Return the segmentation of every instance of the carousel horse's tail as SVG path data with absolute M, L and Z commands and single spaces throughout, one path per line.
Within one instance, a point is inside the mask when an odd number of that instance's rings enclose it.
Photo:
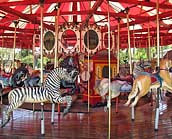
M 128 97 L 128 101 L 123 105 L 128 106 L 129 106 L 131 102 L 132 99 L 135 98 L 139 90 L 138 80 L 137 79 L 135 80 L 134 81 L 133 85 L 132 90 Z

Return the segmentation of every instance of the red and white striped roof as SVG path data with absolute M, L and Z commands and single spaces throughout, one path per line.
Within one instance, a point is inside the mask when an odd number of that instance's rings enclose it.
M 73 23 L 82 26 L 86 25 L 88 20 L 90 25 L 95 24 L 101 27 L 101 31 L 106 33 L 107 29 L 107 25 L 108 5 L 110 12 L 110 21 L 111 29 L 116 35 L 117 31 L 118 20 L 120 17 L 120 31 L 121 47 L 127 47 L 127 26 L 126 9 L 128 9 L 131 34 L 131 46 L 133 47 L 135 41 L 135 47 L 147 47 L 148 33 L 148 28 L 150 28 L 151 41 L 151 45 L 156 45 L 156 12 L 156 3 L 158 0 L 108 0 L 110 1 L 102 0 L 44 0 L 44 27 L 50 30 L 54 31 L 55 17 L 56 14 L 55 7 L 57 3 L 61 3 L 60 10 L 59 24 L 62 25 L 68 23 Z M 0 0 L 0 47 L 13 47 L 14 25 L 14 21 L 19 21 L 17 28 L 17 47 L 22 48 L 32 48 L 33 36 L 34 33 L 39 34 L 40 16 L 40 4 L 39 0 Z M 160 45 L 167 45 L 172 44 L 172 0 L 159 0 L 160 40 Z

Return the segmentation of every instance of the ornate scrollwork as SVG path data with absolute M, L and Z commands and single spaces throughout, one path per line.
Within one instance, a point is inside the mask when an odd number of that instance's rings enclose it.
M 83 40 L 82 43 L 87 52 L 89 51 L 92 55 L 93 54 L 98 51 L 99 48 L 101 44 L 101 34 L 100 29 L 96 26 L 89 26 L 83 30 L 82 33 L 83 38 L 81 39 Z
M 62 27 L 61 28 L 59 34 L 59 43 L 58 52 L 60 53 L 64 52 L 68 54 L 72 53 L 77 51 L 77 52 L 79 51 L 80 41 L 79 42 L 80 38 L 80 33 L 78 27 L 75 25 L 66 25 Z

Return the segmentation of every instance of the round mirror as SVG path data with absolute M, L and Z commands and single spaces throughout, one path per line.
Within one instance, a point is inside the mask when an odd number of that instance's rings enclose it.
M 55 37 L 53 33 L 54 32 L 48 31 L 47 31 L 44 36 L 44 46 L 46 50 L 51 51 L 54 47 L 55 41 Z
M 84 38 L 84 42 L 85 46 L 90 49 L 91 50 L 95 49 L 98 45 L 99 41 L 99 38 L 97 33 L 93 30 L 89 30 L 85 33 Z M 89 47 L 88 47 L 87 42 L 87 37 L 89 37 Z
M 108 47 L 108 34 L 107 32 L 104 36 L 104 44 L 107 49 Z M 111 49 L 113 44 L 112 39 L 112 35 L 110 33 L 110 47 Z
M 69 50 L 73 49 L 75 46 L 77 41 L 77 37 L 75 32 L 73 30 L 69 29 L 68 29 L 64 31 L 61 38 L 61 42 L 63 45 L 63 47 Z

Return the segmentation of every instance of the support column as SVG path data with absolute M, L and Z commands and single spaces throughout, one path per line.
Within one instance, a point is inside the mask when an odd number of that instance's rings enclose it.
M 117 39 L 117 74 L 119 74 L 119 69 L 120 59 L 119 61 L 120 58 L 120 54 L 119 56 L 120 52 L 120 48 L 119 50 L 120 46 L 120 20 L 122 19 L 118 18 L 118 30 L 117 34 L 118 32 Z
M 15 55 L 16 41 L 16 33 L 18 22 L 19 21 L 13 21 L 15 27 L 14 31 L 14 35 L 13 46 L 13 60 L 12 69 L 12 73 L 14 73 L 15 61 Z
M 55 52 L 54 63 L 54 67 L 55 69 L 58 65 L 57 52 L 58 54 L 58 32 L 59 26 L 58 28 L 59 24 L 59 20 L 60 8 L 60 3 L 57 3 L 56 8 L 55 6 L 55 11 L 56 9 L 57 15 L 55 17 Z M 55 105 L 53 102 L 52 106 L 51 121 L 52 124 L 54 124 L 54 115 L 55 109 Z M 58 108 L 60 108 L 60 104 L 58 102 Z M 60 113 L 59 110 L 58 112 Z
M 112 138 L 111 137 L 111 85 L 110 87 L 111 79 L 111 51 L 110 47 L 111 49 L 110 44 L 110 20 L 109 5 L 109 1 L 107 1 L 108 5 L 108 10 L 107 8 L 108 14 L 108 59 L 109 73 L 109 85 L 108 100 L 107 104 L 108 110 L 108 139 Z
M 159 35 L 159 0 L 157 0 L 156 4 L 157 16 L 156 20 L 157 22 L 157 65 L 159 68 L 160 64 L 160 51 L 159 38 L 160 38 Z M 157 96 L 156 105 L 156 109 L 155 113 L 156 111 L 155 116 L 155 131 L 159 130 L 158 129 L 159 117 L 159 102 L 160 88 L 157 89 Z
M 43 84 L 43 13 L 44 7 L 43 3 L 44 5 L 44 0 L 40 0 L 40 7 L 41 13 L 40 11 L 41 16 L 40 23 L 41 21 L 40 26 L 41 24 L 41 31 L 40 40 L 40 44 L 41 50 L 40 48 L 41 54 L 41 84 Z M 41 103 L 41 116 L 42 114 L 41 119 L 41 134 L 44 135 L 45 133 L 44 118 L 44 110 L 43 105 L 45 104 Z

